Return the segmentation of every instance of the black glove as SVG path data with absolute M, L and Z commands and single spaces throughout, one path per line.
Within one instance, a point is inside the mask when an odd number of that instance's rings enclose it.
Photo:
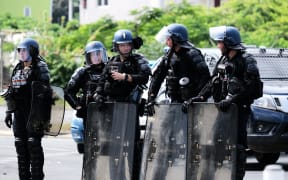
M 156 104 L 155 99 L 153 96 L 149 96 L 151 97 L 148 99 L 148 102 L 146 106 L 145 107 L 146 111 L 148 115 L 149 116 L 153 116 L 155 114 L 155 110 L 154 105 Z
M 97 104 L 99 110 L 103 110 L 105 107 L 105 100 L 104 96 L 103 96 L 99 94 L 95 94 L 93 97 L 95 101 Z
M 104 96 L 103 96 L 99 94 L 95 94 L 93 97 L 95 101 L 95 102 L 100 103 L 104 103 L 105 99 Z
M 231 99 L 226 99 L 219 102 L 219 107 L 221 111 L 226 112 L 230 106 L 232 104 Z
M 148 102 L 148 103 L 145 108 L 146 108 L 146 109 L 148 116 L 153 116 L 155 114 L 155 110 L 154 106 L 155 104 L 155 100 L 154 102 L 150 101 L 152 102 Z
M 197 97 L 193 97 L 186 101 L 184 101 L 184 103 L 182 105 L 182 111 L 185 113 L 187 113 L 189 105 L 190 105 L 194 102 L 203 102 L 204 100 L 205 99 L 201 96 L 195 96 Z
M 11 128 L 12 122 L 12 113 L 8 112 L 6 112 L 5 123 L 8 128 Z

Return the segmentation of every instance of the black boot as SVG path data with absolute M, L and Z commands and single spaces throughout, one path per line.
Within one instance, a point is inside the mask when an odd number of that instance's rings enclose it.
M 30 137 L 28 140 L 28 145 L 29 149 L 31 166 L 31 170 L 32 180 L 43 180 L 44 178 L 43 166 L 44 164 L 44 155 L 41 143 L 41 138 Z
M 246 154 L 245 147 L 243 145 L 239 145 L 238 143 L 237 148 L 237 153 L 236 158 L 237 156 L 236 171 L 236 180 L 243 180 L 244 176 L 245 176 L 246 160 Z
M 25 138 L 21 138 L 17 137 L 15 139 L 15 144 L 17 156 L 18 162 L 18 167 L 19 179 L 22 180 L 29 180 L 31 179 L 30 166 L 30 156 L 28 150 L 27 144 L 27 140 Z

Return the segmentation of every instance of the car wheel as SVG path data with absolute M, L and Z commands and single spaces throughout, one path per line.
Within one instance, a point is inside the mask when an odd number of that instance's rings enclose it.
M 258 162 L 265 165 L 269 164 L 273 164 L 276 163 L 279 158 L 280 154 L 281 153 L 266 153 L 254 152 L 254 154 Z
M 83 154 L 84 152 L 84 144 L 80 143 L 76 145 L 78 146 L 77 147 L 78 153 Z

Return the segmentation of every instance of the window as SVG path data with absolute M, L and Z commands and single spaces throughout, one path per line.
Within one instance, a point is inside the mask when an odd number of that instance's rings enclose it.
M 215 7 L 219 7 L 221 3 L 221 0 L 215 0 L 214 2 L 215 6 L 214 4 Z
M 83 9 L 86 9 L 87 7 L 87 0 L 83 0 Z
M 107 6 L 108 4 L 108 0 L 97 0 L 98 7 L 99 6 L 103 6 L 103 5 Z
M 31 8 L 29 7 L 24 7 L 24 16 L 27 17 L 31 16 Z

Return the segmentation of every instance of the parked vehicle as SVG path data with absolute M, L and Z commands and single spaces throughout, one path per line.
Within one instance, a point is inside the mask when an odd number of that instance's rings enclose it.
M 288 61 L 288 49 L 269 49 L 261 48 L 259 49 L 254 49 L 252 53 L 256 57 L 262 81 L 264 82 L 263 96 L 259 99 L 255 100 L 251 107 L 252 109 L 252 115 L 248 124 L 248 147 L 253 150 L 256 158 L 259 162 L 265 165 L 277 162 L 281 152 L 288 152 L 288 80 L 288 73 L 287 69 Z
M 76 117 L 76 115 L 74 115 L 72 120 L 71 123 L 71 132 L 72 138 L 76 143 L 77 147 L 77 151 L 81 154 L 84 153 L 84 140 L 83 136 L 84 134 L 83 119 L 81 118 Z

